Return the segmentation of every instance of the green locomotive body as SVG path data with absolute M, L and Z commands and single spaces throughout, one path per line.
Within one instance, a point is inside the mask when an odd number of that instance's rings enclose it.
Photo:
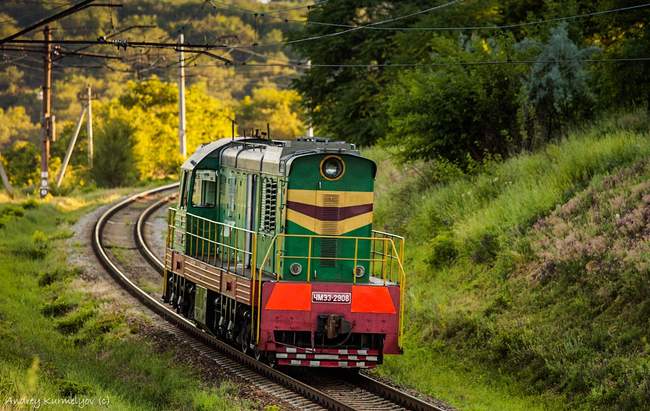
M 169 212 L 164 299 L 207 330 L 241 344 L 243 350 L 251 349 L 268 360 L 291 365 L 370 367 L 380 362 L 383 352 L 399 352 L 398 339 L 402 325 L 403 241 L 401 237 L 372 231 L 373 190 L 376 164 L 361 156 L 352 144 L 312 139 L 277 141 L 254 139 L 224 139 L 202 146 L 182 166 L 178 206 Z M 321 355 L 334 347 L 373 351 L 369 361 L 349 361 L 343 353 L 335 363 L 312 360 L 309 365 L 291 359 L 286 347 L 299 350 L 322 350 Z M 366 327 L 352 324 L 368 318 Z M 374 305 L 384 307 L 384 312 L 369 307 Z M 299 311 L 302 318 L 295 318 L 293 311 Z

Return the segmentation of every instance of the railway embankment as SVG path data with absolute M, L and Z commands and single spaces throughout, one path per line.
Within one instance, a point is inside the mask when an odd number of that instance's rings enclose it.
M 211 370 L 209 376 L 200 361 L 174 351 L 175 340 L 170 336 L 156 331 L 156 319 L 128 302 L 128 296 L 111 281 L 107 274 L 99 272 L 99 263 L 83 260 L 95 257 L 88 251 L 93 210 L 114 201 L 134 189 L 101 190 L 38 201 L 24 200 L 4 201 L 0 203 L 0 373 L 0 409 L 90 409 L 94 410 L 191 409 L 263 409 L 268 402 Z
M 465 409 L 643 409 L 650 400 L 649 324 L 650 288 L 650 121 L 645 110 L 610 117 L 577 130 L 535 152 L 518 155 L 508 160 L 477 165 L 472 173 L 464 173 L 442 163 L 416 164 L 401 168 L 393 165 L 385 152 L 369 150 L 380 166 L 376 212 L 380 225 L 405 235 L 411 252 L 407 259 L 409 276 L 407 340 L 404 357 L 388 360 L 378 373 Z

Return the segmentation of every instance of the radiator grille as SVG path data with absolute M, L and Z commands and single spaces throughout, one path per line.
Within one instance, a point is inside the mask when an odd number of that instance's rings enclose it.
M 337 253 L 337 239 L 333 238 L 322 238 L 320 246 L 321 257 L 328 258 L 332 258 L 336 257 Z M 326 259 L 322 259 L 320 263 L 321 267 L 335 267 L 337 261 Z
M 339 215 L 339 202 L 340 196 L 337 194 L 321 194 L 321 203 L 323 206 L 321 214 L 321 232 L 325 235 L 336 235 L 337 231 L 337 222 Z M 337 255 L 338 241 L 334 238 L 322 238 L 320 241 L 320 255 L 324 258 L 335 258 Z M 336 260 L 322 259 L 320 262 L 321 267 L 336 267 Z
M 276 228 L 276 212 L 278 193 L 278 185 L 276 180 L 269 178 L 263 178 L 262 185 L 263 198 L 261 206 L 261 231 L 270 232 L 274 232 Z

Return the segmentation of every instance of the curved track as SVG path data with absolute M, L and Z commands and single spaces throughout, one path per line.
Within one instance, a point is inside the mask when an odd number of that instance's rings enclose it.
M 431 404 L 363 374 L 322 372 L 294 377 L 270 367 L 239 351 L 228 344 L 203 331 L 159 300 L 142 289 L 103 242 L 107 224 L 126 218 L 133 219 L 134 209 L 138 214 L 132 232 L 127 234 L 129 241 L 139 250 L 147 264 L 159 273 L 163 271 L 163 264 L 151 249 L 145 238 L 145 223 L 158 209 L 170 201 L 170 196 L 164 194 L 177 188 L 179 184 L 172 184 L 133 195 L 112 206 L 97 219 L 92 235 L 92 246 L 99 260 L 117 282 L 140 302 L 191 337 L 190 346 L 222 368 L 291 405 L 300 409 L 363 410 L 445 410 L 449 408 Z M 148 206 L 141 212 L 144 201 Z

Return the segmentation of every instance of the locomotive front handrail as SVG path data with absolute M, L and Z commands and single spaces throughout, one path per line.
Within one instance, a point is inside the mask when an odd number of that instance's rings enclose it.
M 382 274 L 383 284 L 387 285 L 389 281 L 386 275 L 386 263 L 387 257 L 391 257 L 390 272 L 392 283 L 400 285 L 400 298 L 398 344 L 402 347 L 404 315 L 406 276 L 401 257 L 404 250 L 404 237 L 394 236 L 387 233 L 378 233 L 386 237 L 346 237 L 326 235 L 291 234 L 280 233 L 274 236 L 268 248 L 260 265 L 260 274 L 257 280 L 257 288 L 255 292 L 257 299 L 257 308 L 255 318 L 255 341 L 259 344 L 261 311 L 262 271 L 274 249 L 276 250 L 276 267 L 281 259 L 307 259 L 308 271 L 311 267 L 311 259 L 341 261 L 354 261 L 356 267 L 356 262 L 360 261 L 375 262 L 382 262 Z M 355 257 L 331 257 L 311 256 L 311 246 L 313 239 L 331 238 L 355 241 Z M 282 255 L 282 248 L 277 245 L 280 240 L 284 243 L 285 238 L 308 238 L 308 256 Z M 381 243 L 383 251 L 379 253 L 382 258 L 359 258 L 358 253 L 358 244 L 359 240 Z M 397 265 L 397 279 L 392 276 L 393 260 Z M 276 268 L 275 273 L 276 281 L 281 281 L 282 277 L 280 270 Z M 353 283 L 356 283 L 356 276 L 352 272 Z M 395 243 L 394 238 L 399 239 L 399 248 Z M 310 281 L 309 270 L 306 277 L 309 284 Z M 255 284 L 255 278 L 252 283 Z
M 293 234 L 279 233 L 272 240 L 259 267 L 266 267 L 271 250 L 275 248 L 275 266 L 273 270 L 277 281 L 282 280 L 283 276 L 279 267 L 282 260 L 293 259 L 307 260 L 307 270 L 306 281 L 311 282 L 311 260 L 344 261 L 353 261 L 356 267 L 356 262 L 365 262 L 381 264 L 381 273 L 379 278 L 386 284 L 390 282 L 400 284 L 401 272 L 394 276 L 395 265 L 402 261 L 403 247 L 403 238 L 395 236 L 400 242 L 398 247 L 393 238 L 383 237 L 344 236 L 326 235 Z M 315 239 L 336 239 L 340 241 L 354 241 L 354 254 L 350 257 L 333 257 L 312 255 L 312 244 Z M 285 254 L 285 241 L 292 238 L 307 239 L 307 253 L 303 255 L 293 255 Z M 371 244 L 370 258 L 360 257 L 358 243 L 365 240 Z M 356 276 L 352 273 L 352 283 L 356 283 Z M 382 246 L 380 250 L 376 249 L 375 244 Z
M 251 318 L 251 322 L 252 321 L 256 320 L 257 323 L 255 328 L 252 328 L 256 330 L 255 342 L 259 343 L 260 328 L 261 308 L 261 300 L 262 278 L 262 274 L 261 272 L 266 263 L 274 244 L 275 244 L 278 237 L 276 234 L 272 239 L 271 246 L 269 246 L 260 266 L 260 274 L 258 280 L 258 287 L 255 296 L 257 299 L 256 307 L 257 305 L 257 315 Z M 252 280 L 253 286 L 255 283 L 255 279 Z

